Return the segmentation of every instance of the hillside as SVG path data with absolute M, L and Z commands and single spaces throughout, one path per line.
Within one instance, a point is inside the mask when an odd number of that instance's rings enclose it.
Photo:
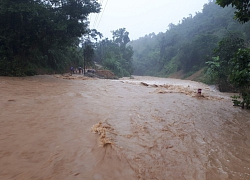
M 133 61 L 135 75 L 146 75 L 166 77 L 181 71 L 183 75 L 182 78 L 190 76 L 206 66 L 205 62 L 211 60 L 213 56 L 213 52 L 222 38 L 229 35 L 240 37 L 246 41 L 244 42 L 250 42 L 250 23 L 241 24 L 233 19 L 234 13 L 234 9 L 231 7 L 222 8 L 213 2 L 210 2 L 204 5 L 202 12 L 197 12 L 195 16 L 190 16 L 182 19 L 178 25 L 172 24 L 166 25 L 167 31 L 156 34 L 152 33 L 129 43 L 133 48 L 134 52 Z

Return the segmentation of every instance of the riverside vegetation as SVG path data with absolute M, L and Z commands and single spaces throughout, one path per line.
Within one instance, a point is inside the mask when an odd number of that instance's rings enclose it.
M 176 72 L 181 72 L 181 78 L 185 78 L 201 70 L 204 70 L 196 80 L 204 82 L 208 84 L 218 84 L 220 91 L 235 91 L 240 92 L 241 99 L 233 97 L 240 102 L 241 106 L 249 108 L 250 82 L 250 53 L 249 49 L 250 35 L 249 10 L 248 14 L 244 14 L 244 6 L 239 6 L 243 3 L 239 1 L 236 7 L 236 1 L 228 1 L 226 2 L 222 1 L 211 1 L 204 5 L 202 12 L 197 12 L 195 16 L 189 15 L 189 17 L 183 18 L 177 25 L 169 23 L 167 32 L 162 32 L 158 34 L 152 33 L 133 41 L 129 43 L 133 48 L 134 52 L 134 59 L 133 64 L 135 69 L 134 73 L 138 75 L 145 75 L 167 77 Z M 246 6 L 249 7 L 249 1 L 245 1 Z M 232 7 L 224 7 L 232 4 L 236 9 Z M 220 7 L 219 4 L 225 8 Z
M 99 13 L 102 9 L 96 0 L 67 0 L 63 1 L 55 0 L 38 0 L 34 1 L 24 0 L 17 1 L 11 0 L 1 0 L 0 6 L 0 75 L 9 76 L 22 76 L 39 74 L 44 73 L 60 73 L 67 72 L 70 66 L 94 66 L 93 60 L 97 62 L 104 68 L 113 71 L 118 77 L 129 76 L 133 74 L 140 75 L 162 76 L 165 77 L 177 72 L 182 72 L 182 78 L 188 77 L 198 71 L 203 70 L 203 74 L 196 80 L 208 83 L 218 84 L 221 91 L 235 91 L 240 92 L 242 101 L 235 97 L 234 100 L 239 101 L 242 107 L 249 107 L 250 85 L 250 56 L 249 45 L 250 39 L 249 6 L 249 0 L 243 2 L 235 0 L 227 1 L 223 0 L 211 1 L 204 5 L 202 12 L 197 12 L 194 16 L 190 15 L 184 18 L 177 24 L 169 24 L 167 32 L 162 32 L 158 34 L 152 33 L 136 40 L 130 41 L 129 36 L 129 32 L 124 28 L 112 31 L 113 39 L 102 38 L 102 34 L 94 29 L 89 29 L 89 21 L 88 17 L 90 13 Z

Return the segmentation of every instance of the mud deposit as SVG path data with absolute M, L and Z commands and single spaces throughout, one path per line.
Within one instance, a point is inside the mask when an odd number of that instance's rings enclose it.
M 83 78 L 68 78 L 64 79 L 59 76 L 37 76 L 33 77 L 17 78 L 0 77 L 0 180 L 35 180 L 39 179 L 54 180 L 64 179 L 71 180 L 104 180 L 118 179 L 137 180 L 150 179 L 171 180 L 250 180 L 250 112 L 233 106 L 229 94 L 222 94 L 203 84 L 190 81 L 144 77 L 135 77 L 135 79 L 106 80 Z M 202 97 L 196 94 L 198 88 L 202 88 Z

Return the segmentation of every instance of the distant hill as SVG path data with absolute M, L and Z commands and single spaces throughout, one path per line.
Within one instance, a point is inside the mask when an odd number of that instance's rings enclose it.
M 191 75 L 205 67 L 205 62 L 209 60 L 213 57 L 213 51 L 217 46 L 218 42 L 224 37 L 229 34 L 236 35 L 242 38 L 249 43 L 250 41 L 250 23 L 241 24 L 233 19 L 234 13 L 234 9 L 231 7 L 222 8 L 213 1 L 204 5 L 202 12 L 198 12 L 195 16 L 191 16 L 183 18 L 178 25 L 173 24 L 165 25 L 169 28 L 166 32 L 162 32 L 158 34 L 152 33 L 133 41 L 128 44 L 133 47 L 134 53 L 133 57 L 134 75 L 146 75 L 167 77 L 174 73 L 181 71 L 183 79 Z

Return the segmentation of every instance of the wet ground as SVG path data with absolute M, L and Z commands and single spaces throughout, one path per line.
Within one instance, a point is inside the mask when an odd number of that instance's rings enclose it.
M 50 76 L 37 76 L 21 78 L 0 77 L 0 179 L 34 180 L 39 179 L 54 180 L 61 179 L 74 180 L 91 179 L 95 180 L 126 179 L 193 180 L 250 180 L 250 112 L 233 106 L 229 94 L 223 94 L 210 87 L 203 84 L 191 81 L 146 77 L 137 77 L 133 79 L 107 80 L 83 78 L 79 76 L 72 77 Z M 197 96 L 197 88 L 202 88 L 202 96 Z

